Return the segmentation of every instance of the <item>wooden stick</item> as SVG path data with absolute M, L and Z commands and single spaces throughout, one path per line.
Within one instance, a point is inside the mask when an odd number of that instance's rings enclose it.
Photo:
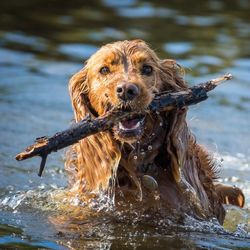
M 16 160 L 21 161 L 36 156 L 40 156 L 42 159 L 38 176 L 41 176 L 46 163 L 47 156 L 51 153 L 76 143 L 80 140 L 96 133 L 110 129 L 120 121 L 128 118 L 136 113 L 135 111 L 123 111 L 115 108 L 108 112 L 103 116 L 95 118 L 88 115 L 81 121 L 68 129 L 57 133 L 51 137 L 43 137 L 37 138 L 34 144 L 28 147 L 22 152 L 16 155 Z M 163 92 L 156 95 L 149 107 L 150 111 L 155 112 L 161 112 L 195 104 L 200 102 L 208 98 L 207 93 L 224 81 L 233 79 L 231 74 L 226 74 L 226 75 L 192 87 L 185 91 L 175 92 Z

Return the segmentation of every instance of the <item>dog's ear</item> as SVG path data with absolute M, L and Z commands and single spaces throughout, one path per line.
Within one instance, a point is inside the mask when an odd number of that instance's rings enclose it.
M 120 151 L 110 132 L 106 131 L 85 138 L 72 146 L 68 152 L 65 167 L 69 174 L 70 182 L 72 186 L 72 190 L 77 190 L 77 192 L 85 192 L 89 191 L 94 192 L 100 190 L 106 191 L 109 187 L 111 179 L 114 183 L 114 179 L 120 158 Z M 88 72 L 87 67 L 85 67 L 70 78 L 69 89 L 76 122 L 80 121 L 89 113 L 93 114 L 88 102 L 89 88 Z
M 182 167 L 185 162 L 186 151 L 188 147 L 188 138 L 189 134 L 185 119 L 186 119 L 186 107 L 181 109 L 177 109 L 172 111 L 167 114 L 169 127 L 168 133 L 166 137 L 166 141 L 165 146 L 168 153 L 171 159 L 171 171 L 174 179 L 178 184 L 181 180 L 181 172 Z M 182 67 L 174 60 L 168 59 L 160 61 L 160 74 L 162 85 L 163 90 L 178 91 L 186 90 L 187 86 L 184 81 L 183 77 L 184 71 Z
M 84 105 L 84 99 L 83 101 L 82 95 L 87 95 L 88 91 L 87 74 L 87 68 L 85 67 L 75 74 L 74 74 L 70 80 L 69 85 L 69 91 L 75 116 L 76 122 L 78 122 L 83 119 L 86 115 L 88 111 L 88 109 L 86 105 Z
M 185 72 L 183 67 L 178 64 L 175 60 L 169 59 L 164 59 L 166 60 L 161 60 L 160 63 L 161 74 L 160 76 L 163 83 L 163 84 L 167 85 L 164 87 L 167 89 L 171 88 L 174 90 L 183 90 L 187 88 L 187 86 L 184 80 L 184 78 Z

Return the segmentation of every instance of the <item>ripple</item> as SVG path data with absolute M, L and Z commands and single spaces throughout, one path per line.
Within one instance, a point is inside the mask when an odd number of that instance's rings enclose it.
M 169 53 L 178 54 L 183 54 L 189 52 L 192 48 L 193 47 L 192 43 L 186 42 L 177 42 L 173 43 L 168 43 L 164 45 L 164 50 Z
M 20 32 L 18 33 L 6 32 L 3 38 L 4 43 L 5 42 L 9 42 L 7 43 L 13 42 L 11 43 L 16 43 L 29 46 L 38 51 L 44 51 L 46 50 L 48 45 L 47 44 L 46 40 L 44 38 L 40 38 L 36 37 L 21 33 Z
M 92 54 L 96 52 L 98 48 L 96 46 L 87 44 L 62 44 L 58 46 L 58 51 L 63 54 L 64 54 L 70 57 L 73 57 L 81 59 L 90 57 Z
M 135 5 L 135 2 L 136 4 L 137 0 L 125 0 L 121 1 L 113 0 L 103 0 L 103 1 L 106 6 L 115 7 L 115 8 L 120 7 Z
M 157 8 L 153 7 L 149 4 L 145 4 L 145 5 L 137 7 L 129 7 L 121 8 L 117 9 L 119 16 L 130 18 L 136 18 L 155 17 L 171 17 L 176 14 L 176 11 L 171 9 L 163 8 Z

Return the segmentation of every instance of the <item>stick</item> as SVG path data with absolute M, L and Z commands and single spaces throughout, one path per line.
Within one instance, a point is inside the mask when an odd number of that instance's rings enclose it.
M 109 130 L 120 121 L 129 117 L 135 114 L 135 110 L 131 112 L 114 109 L 108 112 L 103 116 L 95 118 L 95 117 L 88 115 L 81 121 L 68 129 L 57 133 L 51 137 L 41 137 L 36 139 L 35 144 L 28 147 L 22 152 L 16 155 L 16 160 L 21 161 L 36 156 L 40 156 L 42 159 L 38 176 L 41 176 L 46 163 L 47 156 L 51 153 L 76 143 L 80 140 L 96 133 Z M 157 94 L 149 106 L 150 111 L 155 112 L 161 112 L 195 104 L 205 100 L 209 97 L 206 94 L 224 81 L 233 79 L 231 74 L 226 74 L 226 75 L 192 87 L 185 91 L 175 92 L 164 92 Z

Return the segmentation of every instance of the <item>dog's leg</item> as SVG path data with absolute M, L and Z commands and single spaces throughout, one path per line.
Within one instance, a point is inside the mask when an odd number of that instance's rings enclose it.
M 216 192 L 220 198 L 223 204 L 229 204 L 238 206 L 242 208 L 243 207 L 245 202 L 245 198 L 243 193 L 241 189 L 235 186 L 232 186 L 219 183 L 215 183 L 215 188 Z

